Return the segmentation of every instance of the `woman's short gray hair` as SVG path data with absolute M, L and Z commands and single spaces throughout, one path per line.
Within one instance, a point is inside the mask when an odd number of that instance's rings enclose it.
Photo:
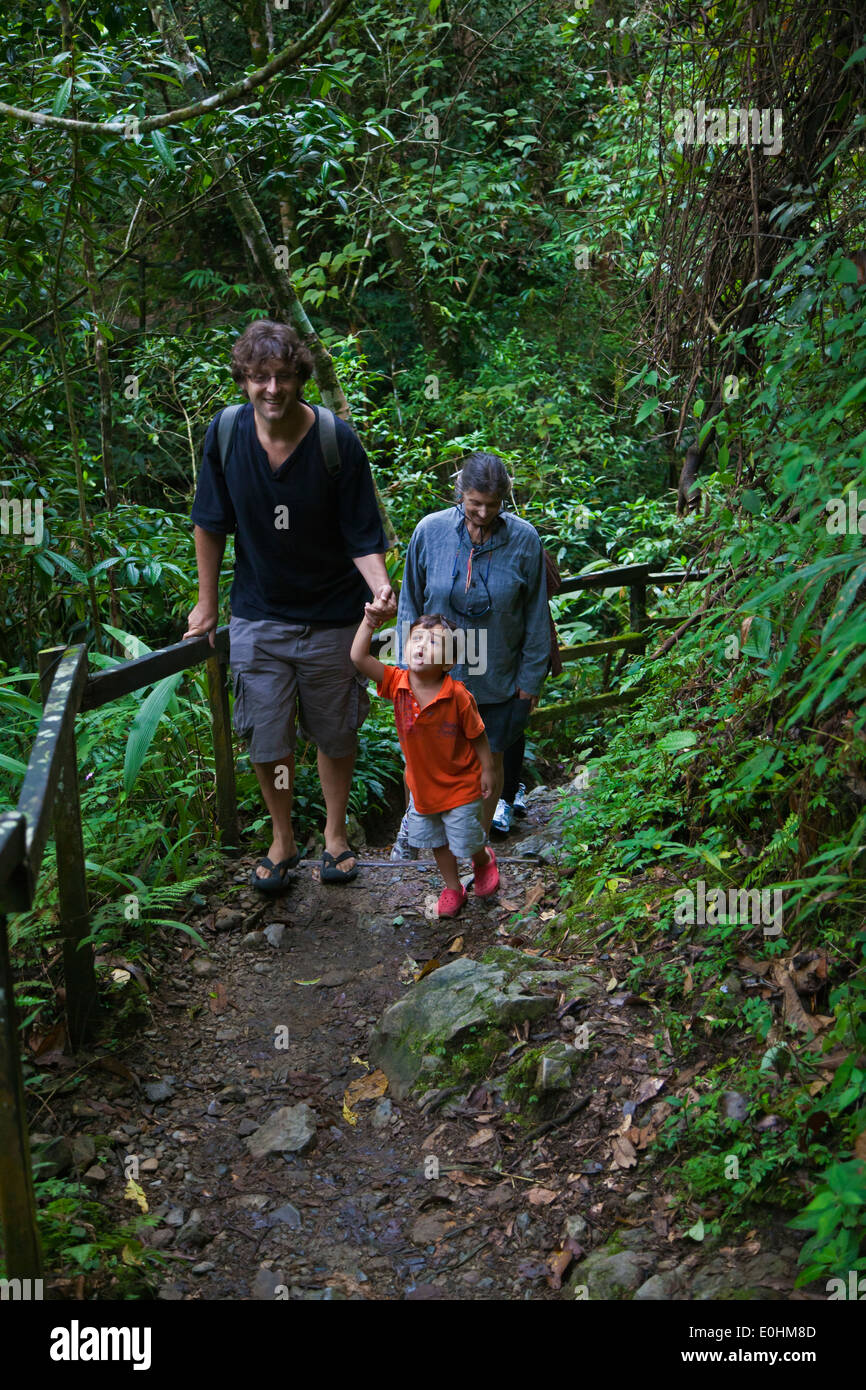
M 495 454 L 483 452 L 473 452 L 463 463 L 456 477 L 455 486 L 455 496 L 459 502 L 467 491 L 472 491 L 495 496 L 502 502 L 510 495 L 512 488 L 512 481 L 501 457 Z

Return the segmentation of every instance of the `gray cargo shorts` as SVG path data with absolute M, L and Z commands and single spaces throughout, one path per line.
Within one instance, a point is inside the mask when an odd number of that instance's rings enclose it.
M 483 803 L 481 799 L 438 813 L 423 814 L 418 812 L 411 794 L 406 814 L 409 843 L 414 848 L 439 848 L 447 846 L 458 859 L 470 858 L 481 850 L 487 839 L 482 820 Z
M 248 742 L 252 763 L 278 762 L 294 752 L 297 737 L 296 716 L 302 734 L 328 757 L 339 758 L 357 751 L 357 733 L 371 708 L 365 679 L 359 676 L 349 655 L 357 624 L 336 628 L 322 628 L 265 620 L 230 618 L 230 657 L 234 694 L 234 725 L 240 737 Z

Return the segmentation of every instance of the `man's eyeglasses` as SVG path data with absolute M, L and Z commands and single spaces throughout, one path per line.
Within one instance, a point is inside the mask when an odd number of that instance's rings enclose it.
M 296 374 L 291 372 L 277 374 L 251 373 L 247 373 L 247 380 L 256 385 L 268 385 L 273 378 L 279 386 L 285 386 L 295 379 Z

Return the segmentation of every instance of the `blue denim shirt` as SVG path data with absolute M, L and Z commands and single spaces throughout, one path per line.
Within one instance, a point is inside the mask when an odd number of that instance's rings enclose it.
M 510 513 L 501 513 L 492 534 L 483 545 L 473 548 L 461 508 L 455 507 L 425 517 L 415 529 L 408 548 L 397 618 L 399 663 L 406 665 L 402 641 L 411 622 L 422 613 L 442 613 L 464 631 L 466 660 L 455 666 L 449 674 L 464 683 L 479 703 L 495 703 L 509 699 L 519 688 L 533 695 L 540 692 L 550 658 L 550 629 L 543 547 L 534 526 Z M 486 655 L 486 670 L 481 670 L 481 658 Z

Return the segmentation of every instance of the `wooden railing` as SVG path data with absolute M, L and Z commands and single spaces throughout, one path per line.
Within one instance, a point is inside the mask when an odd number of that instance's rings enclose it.
M 208 696 L 214 740 L 217 823 L 223 845 L 238 843 L 235 781 L 227 683 L 228 627 L 218 628 L 213 649 L 206 636 L 179 643 L 89 676 L 85 646 L 51 649 L 38 654 L 43 711 L 16 809 L 0 817 L 0 1216 L 4 1233 L 8 1278 L 41 1278 L 41 1263 L 13 984 L 6 914 L 31 910 L 43 856 L 52 825 L 55 839 L 67 1024 L 71 1047 L 78 1048 L 90 1038 L 97 1018 L 98 999 L 92 949 L 81 946 L 90 929 L 75 742 L 75 717 L 190 667 L 206 663 Z M 560 593 L 624 586 L 630 588 L 630 631 L 620 636 L 562 649 L 563 662 L 605 656 L 609 666 L 612 652 L 644 651 L 652 621 L 646 614 L 646 588 L 704 579 L 707 572 L 656 574 L 648 563 L 566 578 Z M 633 692 L 606 692 L 599 696 L 535 710 L 534 722 L 621 703 L 633 697 Z
M 227 685 L 228 627 L 218 629 L 213 649 L 206 636 L 180 643 L 89 676 L 85 646 L 46 650 L 39 654 L 39 675 L 44 709 L 15 811 L 0 816 L 0 1213 L 4 1234 L 8 1278 L 41 1278 L 41 1260 L 35 1207 L 6 915 L 33 907 L 40 868 L 52 821 L 55 838 L 67 1023 L 70 1042 L 76 1049 L 90 1038 L 97 1016 L 97 991 L 92 949 L 81 946 L 90 929 L 76 757 L 75 725 L 78 712 L 95 708 L 177 672 L 205 662 L 214 741 L 218 826 L 223 844 L 238 842 L 236 799 Z
M 641 563 L 565 578 L 556 596 L 595 589 L 628 587 L 629 591 L 629 630 L 618 636 L 596 640 L 559 649 L 563 664 L 573 661 L 603 657 L 602 694 L 538 706 L 530 717 L 531 727 L 537 728 L 575 714 L 592 714 L 603 709 L 630 703 L 640 691 L 640 685 L 625 691 L 611 691 L 607 689 L 613 655 L 619 650 L 623 660 L 629 652 L 644 653 L 653 632 L 659 628 L 677 625 L 684 620 L 679 617 L 658 618 L 647 615 L 647 591 L 649 587 L 665 587 L 706 580 L 709 570 L 658 572 L 651 563 Z

